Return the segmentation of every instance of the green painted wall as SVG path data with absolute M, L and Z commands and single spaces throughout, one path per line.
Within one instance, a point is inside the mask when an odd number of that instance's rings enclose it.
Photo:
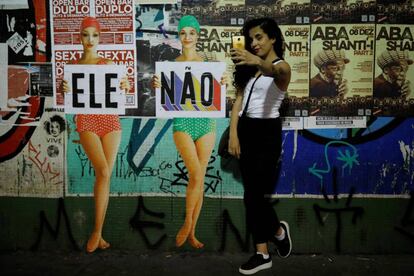
M 344 208 L 347 199 L 341 199 L 335 202 L 332 198 L 330 203 L 322 199 L 282 199 L 274 204 L 280 218 L 289 222 L 294 245 L 294 253 L 300 254 L 317 253 L 342 253 L 391 254 L 414 253 L 414 225 L 403 226 L 402 220 L 409 204 L 409 199 L 353 199 L 349 207 L 362 209 L 362 215 L 356 217 L 355 225 L 352 221 L 353 211 L 341 212 L 338 216 L 334 213 L 320 212 L 324 225 L 319 224 L 314 205 L 331 209 Z M 42 199 L 26 198 L 11 198 L 3 197 L 0 201 L 0 250 L 31 249 L 40 236 L 40 241 L 34 250 L 74 250 L 76 244 L 82 251 L 92 227 L 93 215 L 93 198 Z M 194 250 L 188 244 L 178 250 L 175 246 L 175 236 L 184 218 L 184 198 L 144 197 L 140 204 L 148 211 L 163 215 L 158 217 L 139 209 L 139 198 L 111 198 L 104 229 L 104 236 L 111 244 L 113 248 L 133 250 L 144 253 L 151 250 L 168 251 Z M 246 244 L 252 251 L 251 242 L 246 242 L 246 231 L 244 221 L 244 209 L 242 200 L 206 198 L 197 228 L 198 238 L 207 245 L 201 250 L 235 252 L 246 249 Z M 58 229 L 56 240 L 45 223 L 41 230 L 43 212 L 53 231 Z M 142 224 L 136 229 L 130 225 L 130 221 L 137 213 Z M 62 202 L 70 224 L 66 225 L 64 212 L 58 213 L 58 206 Z M 411 236 L 402 234 L 396 227 L 407 231 Z M 156 223 L 156 227 L 148 226 L 145 222 Z M 75 241 L 71 243 L 70 232 Z M 338 227 L 338 217 L 342 225 Z M 149 241 L 144 240 L 143 232 Z M 222 226 L 227 225 L 226 232 Z M 60 216 L 60 224 L 56 224 Z M 230 227 L 230 220 L 234 227 Z

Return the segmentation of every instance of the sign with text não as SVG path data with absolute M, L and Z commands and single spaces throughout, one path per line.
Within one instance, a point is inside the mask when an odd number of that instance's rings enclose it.
M 221 79 L 225 71 L 226 64 L 223 62 L 156 62 L 156 73 L 160 80 L 162 88 L 158 88 L 156 92 L 156 116 L 161 118 L 184 117 L 225 117 L 225 85 L 221 85 Z

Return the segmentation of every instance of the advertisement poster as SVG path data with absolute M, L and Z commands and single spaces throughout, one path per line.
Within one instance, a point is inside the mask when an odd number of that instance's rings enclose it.
M 181 54 L 181 44 L 179 40 L 175 38 L 152 38 L 148 40 L 140 39 L 136 41 L 137 53 L 137 63 L 138 91 L 140 91 L 138 101 L 138 107 L 126 109 L 126 116 L 155 117 L 155 91 L 151 84 L 152 78 L 155 73 L 155 65 L 157 61 L 173 61 Z
M 41 26 L 37 26 L 36 24 L 46 20 L 45 5 L 44 1 L 28 0 L 30 1 L 17 1 L 0 6 L 0 43 L 6 43 L 8 46 L 8 60 L 9 64 L 16 64 L 19 62 L 46 61 L 45 56 L 39 55 L 37 42 L 39 37 L 37 33 Z M 41 48 L 45 51 L 45 47 Z
M 240 35 L 240 27 L 233 27 L 215 26 L 213 27 L 202 27 L 200 33 L 199 39 L 197 45 L 197 50 L 201 55 L 205 57 L 205 60 L 212 61 L 220 61 L 226 63 L 226 72 L 231 80 L 234 70 L 234 64 L 231 58 L 230 54 L 230 50 L 232 46 L 231 41 L 231 37 L 235 35 Z M 231 106 L 233 101 L 236 97 L 236 91 L 232 84 L 229 84 L 227 88 L 226 100 L 228 106 L 228 110 L 231 110 Z
M 71 88 L 65 95 L 65 113 L 72 114 L 125 114 L 125 93 L 120 88 L 120 83 L 123 76 L 126 76 L 125 67 L 118 65 L 66 65 L 64 72 L 65 79 Z
M 414 1 L 406 0 L 376 0 L 377 12 L 377 23 L 403 24 L 414 24 Z
M 287 0 L 261 0 L 257 1 L 253 0 L 246 0 L 246 20 L 250 19 L 262 17 L 269 17 L 273 18 L 280 24 L 285 24 L 289 25 L 294 24 L 309 24 L 311 0 L 297 0 L 293 1 Z
M 126 0 L 102 1 L 98 0 L 88 1 L 60 0 L 54 0 L 50 2 L 51 27 L 52 31 L 52 57 L 54 64 L 53 77 L 55 82 L 54 87 L 55 105 L 63 105 L 63 98 L 60 94 L 60 90 L 64 70 L 63 68 L 66 63 L 74 63 L 82 57 L 83 49 L 80 37 L 80 24 L 85 17 L 96 17 L 100 25 L 99 44 L 97 48 L 98 55 L 102 58 L 111 60 L 115 64 L 127 66 L 127 74 L 131 87 L 125 97 L 125 108 L 137 106 L 136 72 L 135 67 L 136 60 L 135 35 L 135 9 L 133 0 Z
M 396 25 L 392 24 L 388 25 L 377 25 L 376 32 L 376 57 L 374 71 L 374 90 L 373 94 L 374 100 L 374 110 L 373 114 L 377 116 L 399 116 L 408 117 L 414 115 L 414 67 L 413 63 L 414 57 L 414 44 L 413 39 L 414 29 L 414 25 Z
M 156 116 L 159 118 L 185 117 L 225 117 L 225 85 L 220 84 L 226 66 L 224 62 L 156 62 L 156 74 L 160 76 L 161 86 L 156 92 Z
M 191 15 L 195 16 L 198 20 L 201 26 L 207 25 L 212 26 L 242 26 L 245 21 L 246 15 L 245 0 L 221 0 L 217 1 L 209 0 L 182 0 L 182 15 Z
M 39 103 L 40 99 L 30 96 L 47 96 L 47 92 L 45 88 L 41 94 L 40 92 L 45 86 L 40 87 L 39 81 L 34 77 L 40 75 L 34 71 L 47 67 L 46 61 L 49 60 L 50 52 L 48 41 L 46 15 L 47 7 L 46 5 L 47 1 L 35 0 L 18 0 L 16 1 L 2 1 L 0 8 L 0 105 L 0 124 L 7 125 L 39 124 L 39 119 L 35 112 L 27 112 L 32 103 Z
M 340 24 L 336 25 L 328 24 L 322 24 L 320 25 L 312 25 L 311 30 L 311 64 L 309 94 L 310 107 L 309 116 L 358 116 L 371 115 L 372 111 L 372 85 L 373 77 L 372 72 L 374 56 L 374 36 L 375 24 Z
M 310 47 L 309 43 L 310 33 L 310 25 L 281 25 L 280 27 L 285 40 L 285 48 L 284 59 L 289 63 L 292 72 L 291 79 L 288 90 L 288 95 L 284 100 L 282 107 L 283 112 L 281 113 L 285 116 L 308 116 L 309 78 L 309 53 Z
M 325 23 L 375 23 L 376 7 L 376 0 L 311 0 L 312 18 L 312 23 L 316 23 L 320 24 Z
M 153 4 L 149 5 L 135 5 L 136 13 L 135 17 L 136 29 L 136 38 L 142 38 L 149 34 L 163 35 L 161 36 L 168 39 L 169 35 L 176 34 L 178 21 L 181 16 L 180 4 L 167 4 L 163 5 L 157 4 Z

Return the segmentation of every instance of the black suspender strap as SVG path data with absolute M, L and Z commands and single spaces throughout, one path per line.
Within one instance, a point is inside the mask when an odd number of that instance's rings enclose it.
M 241 117 L 246 117 L 247 113 L 247 111 L 249 103 L 253 89 L 256 82 L 262 75 L 263 74 L 259 74 L 254 81 L 250 90 L 247 101 L 246 100 L 246 104 Z

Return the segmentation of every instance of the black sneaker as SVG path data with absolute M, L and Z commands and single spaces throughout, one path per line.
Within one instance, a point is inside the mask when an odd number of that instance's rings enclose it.
M 285 233 L 285 237 L 284 239 L 280 241 L 276 239 L 276 237 L 275 236 L 273 240 L 277 247 L 277 251 L 278 255 L 282 258 L 286 258 L 289 257 L 290 254 L 292 249 L 292 243 L 290 235 L 289 227 L 288 223 L 284 221 L 280 221 L 280 226 L 284 229 Z
M 261 254 L 257 254 L 257 253 L 251 257 L 248 261 L 240 266 L 239 271 L 242 274 L 246 275 L 250 275 L 255 273 L 261 270 L 268 269 L 272 267 L 272 262 L 270 254 L 268 259 L 264 259 L 263 255 Z

